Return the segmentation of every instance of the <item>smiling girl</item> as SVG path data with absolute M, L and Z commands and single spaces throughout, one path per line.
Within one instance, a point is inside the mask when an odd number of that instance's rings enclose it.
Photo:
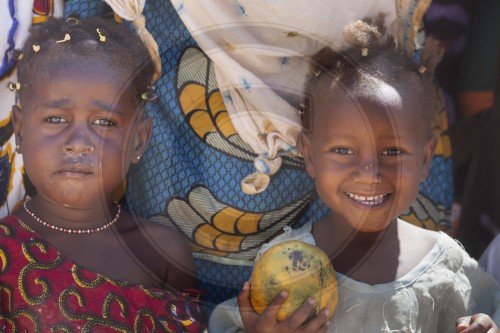
M 240 329 L 246 332 L 425 332 L 432 333 L 457 332 L 499 332 L 487 314 L 461 318 L 457 328 L 456 320 L 460 317 L 479 312 L 494 313 L 499 286 L 463 249 L 460 245 L 444 233 L 424 230 L 398 218 L 415 200 L 421 183 L 427 176 L 436 141 L 432 133 L 433 107 L 432 74 L 439 57 L 434 45 L 427 45 L 428 49 L 422 50 L 421 66 L 408 57 L 394 51 L 390 44 L 380 41 L 381 35 L 376 27 L 357 20 L 345 27 L 345 37 L 353 46 L 344 52 L 335 52 L 327 48 L 320 51 L 312 60 L 311 73 L 307 82 L 303 132 L 301 136 L 304 159 L 308 174 L 314 179 L 317 193 L 330 210 L 329 215 L 313 223 L 309 222 L 299 229 L 286 231 L 264 247 L 263 251 L 273 245 L 288 239 L 297 239 L 317 246 L 327 253 L 337 273 L 338 289 L 338 305 L 329 321 L 327 308 L 310 319 L 315 300 L 310 298 L 290 317 L 279 323 L 276 319 L 277 310 L 286 298 L 286 291 L 275 298 L 261 315 L 253 311 L 249 298 L 250 288 L 247 283 L 237 298 L 240 316 L 236 315 L 234 299 L 218 307 L 211 316 L 209 328 L 217 332 L 236 332 Z

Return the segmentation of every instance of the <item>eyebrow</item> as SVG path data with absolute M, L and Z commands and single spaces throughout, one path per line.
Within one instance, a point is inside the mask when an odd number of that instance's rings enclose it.
M 54 108 L 58 108 L 63 107 L 69 104 L 70 103 L 70 99 L 59 99 L 57 100 L 52 100 L 40 105 L 37 107 L 35 108 L 49 108 L 47 109 Z
M 62 99 L 52 100 L 38 106 L 37 109 L 53 109 L 62 108 L 67 106 L 71 103 L 71 99 L 64 98 Z M 111 104 L 98 100 L 92 100 L 91 105 L 104 112 L 109 112 L 121 115 L 124 113 L 116 108 L 116 104 Z
M 107 112 L 115 113 L 121 115 L 123 115 L 123 111 L 122 113 L 117 107 L 117 103 L 111 104 L 104 102 L 100 100 L 92 100 L 91 105 L 96 107 L 101 110 Z

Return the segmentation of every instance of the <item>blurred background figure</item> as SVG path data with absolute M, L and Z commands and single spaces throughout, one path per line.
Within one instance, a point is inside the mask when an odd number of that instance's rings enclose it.
M 455 200 L 460 204 L 461 212 L 457 229 L 457 237 L 473 257 L 479 258 L 489 243 L 500 229 L 500 109 L 498 104 L 500 45 L 500 0 L 481 0 L 476 3 L 466 44 L 462 55 L 457 78 L 456 97 L 458 113 L 457 121 L 453 124 L 451 133 L 453 148 L 455 191 Z

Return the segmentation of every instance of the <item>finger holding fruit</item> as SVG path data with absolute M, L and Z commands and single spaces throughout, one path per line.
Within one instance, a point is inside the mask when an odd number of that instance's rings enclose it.
M 456 333 L 500 333 L 500 331 L 490 316 L 482 313 L 479 313 L 474 315 L 459 318 L 456 322 Z
M 253 308 L 250 299 L 250 284 L 247 282 L 237 297 L 241 316 L 245 329 L 245 333 L 289 333 L 293 332 L 310 333 L 326 333 L 328 329 L 329 319 L 329 309 L 325 309 L 313 318 L 309 318 L 314 310 L 315 302 L 314 298 L 309 298 L 289 317 L 282 321 L 277 321 L 277 314 L 283 304 L 287 300 L 288 293 L 285 291 L 280 292 L 259 315 Z

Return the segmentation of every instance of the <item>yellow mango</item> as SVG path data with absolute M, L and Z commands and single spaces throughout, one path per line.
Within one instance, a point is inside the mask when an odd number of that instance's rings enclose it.
M 297 240 L 289 240 L 273 246 L 264 253 L 256 262 L 250 280 L 250 295 L 252 306 L 257 313 L 262 313 L 270 302 L 284 289 L 289 293 L 285 302 L 277 313 L 277 320 L 282 321 L 290 316 L 311 296 L 316 299 L 315 308 L 310 317 L 317 315 L 324 308 L 330 309 L 330 316 L 332 316 L 338 301 L 337 282 L 335 272 L 326 253 L 317 247 Z

